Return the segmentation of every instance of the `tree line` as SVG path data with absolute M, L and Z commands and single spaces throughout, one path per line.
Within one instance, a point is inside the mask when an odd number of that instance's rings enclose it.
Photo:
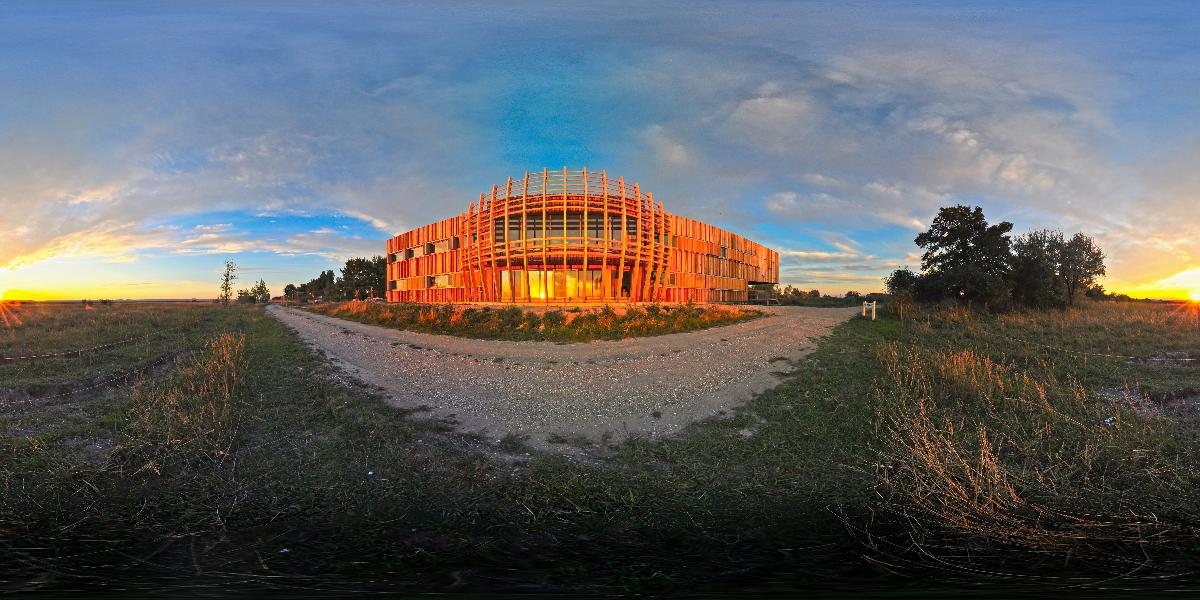
M 334 270 L 324 270 L 316 277 L 304 283 L 297 285 L 289 283 L 284 287 L 284 296 L 291 300 L 297 300 L 302 297 L 308 299 L 339 300 L 364 299 L 383 296 L 385 291 L 387 260 L 380 255 L 369 258 L 360 257 L 348 259 L 340 270 L 341 276 L 336 275 Z
M 995 311 L 1014 305 L 1042 308 L 1071 306 L 1080 296 L 1104 297 L 1103 289 L 1095 282 L 1106 273 L 1104 253 L 1091 237 L 1078 233 L 1068 237 L 1059 230 L 1041 229 L 1011 238 L 1013 224 L 1006 221 L 989 225 L 981 208 L 958 205 L 940 209 L 930 228 L 915 238 L 915 243 L 924 250 L 920 273 L 905 267 L 892 272 L 885 280 L 888 293 L 901 302 L 908 300 L 931 302 L 950 300 L 983 305 Z

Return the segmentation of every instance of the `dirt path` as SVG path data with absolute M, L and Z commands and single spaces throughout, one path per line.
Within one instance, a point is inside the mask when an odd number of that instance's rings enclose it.
M 464 432 L 478 432 L 497 439 L 508 433 L 529 435 L 531 444 L 545 448 L 548 435 L 584 435 L 594 441 L 609 433 L 617 441 L 633 435 L 655 438 L 674 433 L 693 421 L 730 409 L 779 383 L 777 372 L 792 370 L 790 362 L 810 352 L 818 339 L 858 310 L 769 306 L 766 317 L 739 324 L 695 332 L 643 338 L 573 344 L 481 340 L 402 331 L 328 317 L 271 304 L 267 311 L 363 381 L 381 387 L 396 406 L 429 408 L 434 416 L 454 418 Z

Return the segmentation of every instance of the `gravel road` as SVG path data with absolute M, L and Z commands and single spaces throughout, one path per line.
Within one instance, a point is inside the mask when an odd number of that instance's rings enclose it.
M 778 372 L 793 370 L 791 362 L 812 351 L 818 338 L 855 313 L 855 308 L 762 307 L 768 316 L 748 322 L 689 333 L 574 344 L 482 340 L 395 330 L 343 320 L 271 304 L 266 310 L 357 378 L 382 388 L 391 402 L 402 407 L 428 407 L 434 416 L 456 420 L 460 431 L 478 433 L 497 439 L 508 433 L 529 435 L 531 444 L 545 448 L 548 435 L 582 435 L 596 441 L 609 432 L 616 442 L 633 435 L 656 438 L 677 432 L 689 423 L 731 408 L 778 384 Z

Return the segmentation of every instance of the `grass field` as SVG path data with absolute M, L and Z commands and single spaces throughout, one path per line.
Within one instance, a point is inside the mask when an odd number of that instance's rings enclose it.
M 575 590 L 641 592 L 752 584 L 764 591 L 819 587 L 889 592 L 923 586 L 1036 586 L 1057 584 L 1179 588 L 1196 584 L 1200 447 L 1190 403 L 1200 381 L 1200 339 L 1195 314 L 1178 305 L 1102 304 L 1065 312 L 982 315 L 955 308 L 927 309 L 913 319 L 852 320 L 836 329 L 787 381 L 726 418 L 708 421 L 662 443 L 635 441 L 585 462 L 456 435 L 446 423 L 411 418 L 331 368 L 259 308 L 179 305 L 97 307 L 99 318 L 65 313 L 80 307 L 26 307 L 5 357 L 50 324 L 65 333 L 46 349 L 128 337 L 140 310 L 157 319 L 155 329 L 183 342 L 162 351 L 179 353 L 169 369 L 133 384 L 61 400 L 5 405 L 0 422 L 0 578 L 8 589 L 89 587 L 232 589 L 285 586 L 289 589 Z M 108 372 L 134 368 L 149 355 L 104 354 L 89 358 Z M 9 391 L 43 386 L 47 372 L 23 371 L 0 380 Z M 68 370 L 58 380 L 92 375 Z
M 308 305 L 306 309 L 321 314 L 399 329 L 485 339 L 580 342 L 604 339 L 616 339 L 678 333 L 741 322 L 761 316 L 761 311 L 714 305 L 654 305 L 615 308 L 607 305 L 595 308 L 554 309 L 506 307 L 465 307 L 448 304 L 381 304 L 351 301 L 339 303 Z

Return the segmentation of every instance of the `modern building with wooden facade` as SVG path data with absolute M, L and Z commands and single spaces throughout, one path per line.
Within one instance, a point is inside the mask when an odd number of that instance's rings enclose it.
M 462 214 L 403 233 L 387 241 L 387 300 L 394 302 L 449 302 L 572 303 L 626 302 L 747 302 L 749 285 L 778 283 L 779 253 L 722 229 L 668 212 L 639 186 L 601 172 L 562 169 L 528 173 L 484 194 Z

